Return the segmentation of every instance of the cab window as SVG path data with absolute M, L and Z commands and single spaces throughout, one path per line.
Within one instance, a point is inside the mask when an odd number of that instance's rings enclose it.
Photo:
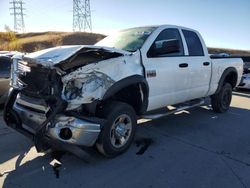
M 155 41 L 154 41 L 147 54 L 148 57 L 165 57 L 182 56 L 184 55 L 184 51 L 180 34 L 178 29 L 173 28 L 169 28 L 162 31 L 157 37 Z
M 182 30 L 184 36 L 187 44 L 189 55 L 190 56 L 204 56 L 204 53 L 202 45 L 200 40 L 198 36 L 195 32 L 186 30 Z

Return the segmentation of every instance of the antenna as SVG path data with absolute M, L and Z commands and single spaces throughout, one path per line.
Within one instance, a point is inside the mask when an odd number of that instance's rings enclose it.
M 73 0 L 73 31 L 88 31 L 92 32 L 91 14 L 90 7 L 90 0 Z
M 25 9 L 24 10 L 23 6 L 25 3 L 21 0 L 12 0 L 10 3 L 12 7 L 9 9 L 13 11 L 9 14 L 11 15 L 14 15 L 14 29 L 17 33 L 19 31 L 24 32 L 25 30 L 24 20 L 24 16 L 25 14 L 23 13 Z

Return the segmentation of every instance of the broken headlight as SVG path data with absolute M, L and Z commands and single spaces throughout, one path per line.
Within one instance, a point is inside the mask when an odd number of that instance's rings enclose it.
M 63 85 L 62 98 L 67 101 L 68 101 L 71 106 L 70 108 L 86 103 L 90 103 L 94 101 L 95 100 L 101 99 L 107 90 L 114 82 L 110 77 L 103 73 L 95 71 L 93 71 L 89 73 L 85 73 L 81 70 L 72 73 L 62 78 Z
M 85 96 L 89 96 L 90 94 L 95 92 L 104 85 L 104 81 L 100 78 L 95 76 L 90 76 L 90 77 L 71 80 L 66 84 L 63 92 L 64 98 L 67 100 L 72 100 L 83 97 L 85 94 Z
M 77 96 L 81 96 L 82 84 L 79 84 L 79 80 L 72 80 L 70 81 L 66 84 L 66 85 L 64 89 L 64 96 L 66 100 L 72 100 L 77 98 Z

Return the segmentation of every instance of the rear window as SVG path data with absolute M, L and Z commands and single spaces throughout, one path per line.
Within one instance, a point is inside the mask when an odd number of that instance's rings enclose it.
M 190 56 L 204 56 L 204 54 L 201 42 L 197 34 L 194 32 L 186 30 L 182 30 L 187 44 L 188 50 Z

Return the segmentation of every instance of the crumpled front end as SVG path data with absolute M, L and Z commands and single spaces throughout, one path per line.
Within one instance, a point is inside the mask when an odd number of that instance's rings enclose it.
M 77 117 L 67 113 L 68 102 L 61 98 L 63 88 L 63 84 L 60 76 L 56 69 L 47 68 L 33 64 L 29 64 L 28 62 L 21 59 L 14 59 L 11 86 L 8 99 L 4 113 L 4 118 L 7 125 L 15 129 L 33 140 L 38 151 L 43 151 L 53 146 L 53 141 L 58 141 L 65 143 L 82 146 L 93 146 L 100 132 L 101 121 L 97 119 L 88 120 L 82 116 Z
M 116 81 L 135 73 L 142 74 L 142 69 L 139 62 L 133 61 L 139 57 L 134 57 L 105 49 L 89 48 L 78 48 L 74 47 L 72 53 L 68 52 L 66 46 L 62 49 L 64 53 L 60 58 L 60 49 L 56 48 L 54 55 L 50 50 L 45 50 L 44 53 L 36 52 L 37 56 L 33 54 L 30 55 L 14 57 L 11 78 L 11 88 L 5 109 L 4 118 L 7 125 L 11 127 L 33 139 L 36 147 L 38 151 L 43 151 L 51 147 L 53 141 L 80 146 L 93 146 L 97 139 L 101 129 L 102 124 L 105 120 L 96 117 L 96 108 L 102 100 L 105 93 Z

